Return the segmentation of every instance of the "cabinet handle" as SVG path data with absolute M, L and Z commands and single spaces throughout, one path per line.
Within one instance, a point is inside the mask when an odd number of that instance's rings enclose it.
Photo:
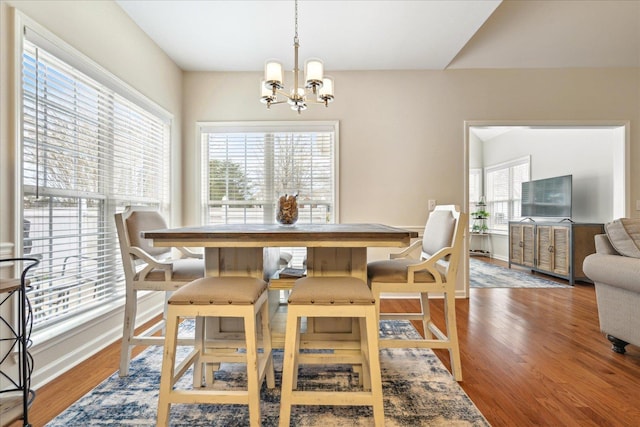
M 554 248 L 553 246 L 549 246 L 548 249 L 548 251 L 552 253 L 553 251 L 554 253 Z

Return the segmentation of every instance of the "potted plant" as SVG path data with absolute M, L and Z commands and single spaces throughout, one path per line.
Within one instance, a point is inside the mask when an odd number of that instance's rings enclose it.
M 484 209 L 484 205 L 480 205 L 482 206 L 477 206 L 477 210 L 471 213 L 471 216 L 474 220 L 471 231 L 474 233 L 478 233 L 482 234 L 488 232 L 488 227 L 485 220 L 489 217 L 489 212 Z
M 476 211 L 471 213 L 473 219 L 487 219 L 489 216 L 489 212 L 483 209 L 480 209 Z

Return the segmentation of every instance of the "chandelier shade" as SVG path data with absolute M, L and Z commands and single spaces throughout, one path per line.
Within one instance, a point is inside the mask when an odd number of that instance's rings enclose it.
M 307 108 L 307 104 L 322 104 L 326 106 L 334 100 L 334 88 L 333 79 L 324 75 L 324 64 L 320 59 L 311 58 L 306 61 L 304 67 L 304 86 L 300 86 L 298 58 L 299 41 L 298 34 L 298 4 L 295 0 L 295 20 L 294 53 L 293 86 L 291 90 L 285 92 L 283 67 L 280 61 L 272 59 L 266 61 L 264 69 L 264 77 L 261 81 L 261 94 L 260 101 L 266 104 L 269 109 L 271 105 L 287 103 L 291 108 L 299 113 Z M 279 95 L 285 99 L 279 99 Z
M 283 88 L 283 67 L 281 62 L 274 60 L 268 60 L 265 65 L 265 81 L 269 86 L 273 86 L 279 89 Z

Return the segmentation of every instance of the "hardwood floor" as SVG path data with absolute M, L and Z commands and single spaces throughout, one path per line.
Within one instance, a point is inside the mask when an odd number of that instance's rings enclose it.
M 575 287 L 568 289 L 471 289 L 469 300 L 457 300 L 457 315 L 461 349 L 463 380 L 460 384 L 492 426 L 638 426 L 640 421 L 640 348 L 629 345 L 625 356 L 612 352 L 608 342 L 599 331 L 594 285 L 579 282 Z M 42 426 L 116 370 L 120 351 L 117 342 L 40 390 L 29 415 L 34 427 Z M 416 302 L 385 300 L 390 308 L 417 307 Z M 442 313 L 441 300 L 432 302 L 434 317 Z M 448 352 L 435 350 L 443 363 L 449 368 Z

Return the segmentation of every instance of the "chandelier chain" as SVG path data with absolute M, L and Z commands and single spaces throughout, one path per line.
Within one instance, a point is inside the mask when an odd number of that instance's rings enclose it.
M 298 4 L 297 0 L 295 0 L 295 26 L 294 43 L 299 43 L 298 32 Z

